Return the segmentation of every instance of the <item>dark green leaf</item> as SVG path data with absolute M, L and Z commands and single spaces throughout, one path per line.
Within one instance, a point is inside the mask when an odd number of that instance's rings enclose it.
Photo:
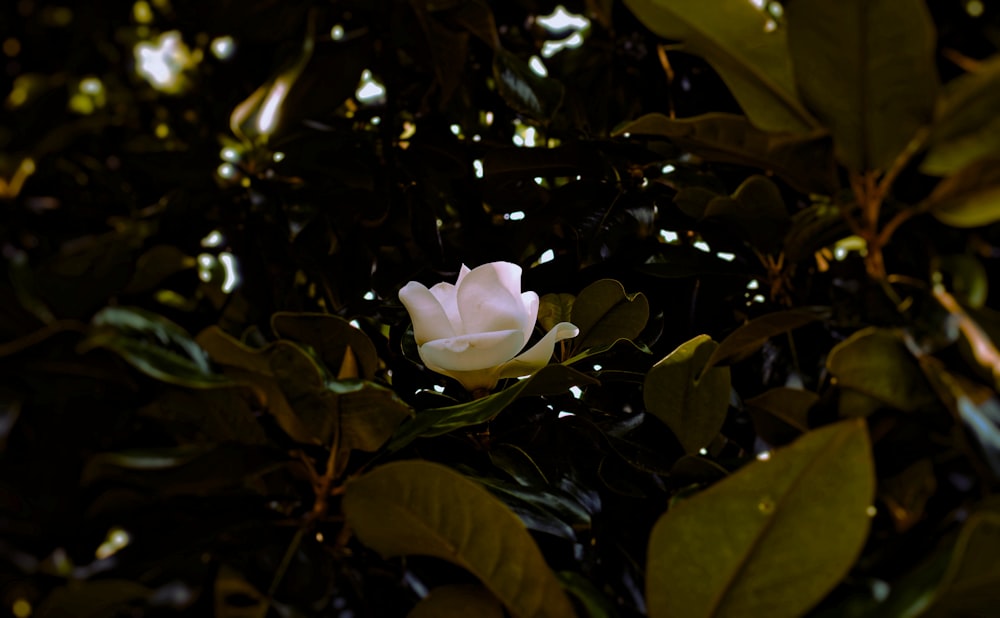
M 684 50 L 702 57 L 717 71 L 754 125 L 765 130 L 804 133 L 818 127 L 818 123 L 803 106 L 796 93 L 785 32 L 782 28 L 769 32 L 766 27 L 770 16 L 747 2 L 739 0 L 724 0 L 708 3 L 697 0 L 626 0 L 626 4 L 647 27 L 662 37 L 682 41 Z
M 555 327 L 558 323 L 571 321 L 571 313 L 575 298 L 572 294 L 561 293 L 559 294 L 547 294 L 541 297 L 539 302 L 538 321 L 546 332 Z
M 360 371 L 358 377 L 369 380 L 373 379 L 378 368 L 378 358 L 374 345 L 364 332 L 350 325 L 348 321 L 336 316 L 322 314 L 300 313 L 282 313 L 273 314 L 271 322 L 272 329 L 278 336 L 310 345 L 332 374 L 336 376 L 342 365 L 348 348 L 353 353 Z
M 823 313 L 804 309 L 795 309 L 767 314 L 754 319 L 739 327 L 731 333 L 720 343 L 708 362 L 707 367 L 732 364 L 748 357 L 760 349 L 770 338 L 823 319 Z
M 348 484 L 343 502 L 343 509 L 347 522 L 361 541 L 384 556 L 427 555 L 447 560 L 471 572 L 517 617 L 571 618 L 574 611 L 538 548 L 518 518 L 481 486 L 442 465 L 423 461 L 403 461 L 384 465 Z
M 624 134 L 659 137 L 669 140 L 680 148 L 709 161 L 737 164 L 771 171 L 796 189 L 805 193 L 831 194 L 837 186 L 834 170 L 833 143 L 826 131 L 814 130 L 805 135 L 796 135 L 763 131 L 757 128 L 744 116 L 721 113 L 711 113 L 684 119 L 672 119 L 662 114 L 652 112 L 616 130 L 617 135 Z
M 407 614 L 407 618 L 469 618 L 473 617 L 494 618 L 503 618 L 504 614 L 502 605 L 490 591 L 482 586 L 469 584 L 454 584 L 441 586 L 434 588 Z
M 727 367 L 710 368 L 707 362 L 719 346 L 706 335 L 701 335 L 680 346 L 655 365 L 647 375 L 643 388 L 643 397 L 647 410 L 668 425 L 688 453 L 695 453 L 706 446 L 718 435 L 726 416 L 730 394 L 730 373 Z
M 526 62 L 510 52 L 500 48 L 494 53 L 493 74 L 499 94 L 511 108 L 540 122 L 549 122 L 562 102 L 564 93 L 564 87 L 557 80 L 535 74 Z
M 788 40 L 796 81 L 804 101 L 833 136 L 838 158 L 853 171 L 886 170 L 932 117 L 939 84 L 935 64 L 935 31 L 932 19 L 923 0 L 845 0 L 841 2 L 789 2 L 787 13 Z
M 1000 159 L 989 159 L 975 162 L 941 181 L 927 199 L 918 207 L 929 212 L 938 220 L 948 225 L 962 228 L 984 226 L 1000 220 Z
M 579 351 L 594 347 L 611 344 L 620 339 L 634 339 L 644 328 L 649 316 L 649 307 L 648 302 L 642 293 L 626 294 L 623 285 L 616 280 L 604 279 L 585 287 L 577 297 L 572 306 L 572 322 L 580 329 L 580 333 L 574 341 L 574 350 Z
M 753 462 L 702 492 L 677 503 L 656 523 L 649 541 L 646 588 L 650 618 L 749 616 L 793 617 L 803 615 L 837 585 L 855 561 L 868 534 L 875 481 L 868 434 L 863 421 L 848 421 L 810 432 L 788 447 L 775 451 L 770 460 Z
M 782 387 L 769 390 L 756 397 L 745 400 L 744 404 L 753 421 L 755 429 L 760 437 L 770 445 L 781 446 L 789 443 L 809 430 L 808 414 L 810 410 L 819 400 L 819 396 L 810 391 Z
M 995 55 L 979 63 L 976 70 L 955 79 L 947 84 L 937 106 L 934 123 L 928 141 L 928 151 L 921 165 L 921 171 L 930 174 L 946 176 L 962 169 L 981 159 L 1000 156 L 1000 120 L 995 112 L 1000 104 L 1000 55 Z

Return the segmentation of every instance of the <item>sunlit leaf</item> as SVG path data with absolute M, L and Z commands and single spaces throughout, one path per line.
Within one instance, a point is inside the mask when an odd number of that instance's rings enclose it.
M 727 367 L 710 367 L 707 362 L 719 346 L 706 335 L 700 335 L 678 347 L 655 365 L 648 373 L 643 386 L 643 397 L 647 410 L 668 425 L 688 453 L 695 453 L 706 446 L 718 435 L 726 416 L 730 394 L 730 373 Z
M 988 159 L 975 162 L 941 181 L 930 195 L 919 207 L 930 212 L 938 220 L 948 225 L 961 228 L 984 226 L 1000 220 L 1000 159 Z
M 787 6 L 788 43 L 796 80 L 803 100 L 816 116 L 832 133 L 838 157 L 854 171 L 886 170 L 916 135 L 918 130 L 929 123 L 932 117 L 939 84 L 935 64 L 935 30 L 931 16 L 923 0 L 847 0 L 840 2 L 792 2 Z
M 837 585 L 857 558 L 869 531 L 869 512 L 875 488 L 873 465 L 867 431 L 863 421 L 847 421 L 808 433 L 794 443 L 774 452 L 769 461 L 753 462 L 704 491 L 677 503 L 656 523 L 649 541 L 646 587 L 650 618 L 717 616 L 770 616 L 776 618 L 801 616 Z
M 545 562 L 544 558 L 518 518 L 479 485 L 442 465 L 424 461 L 403 461 L 384 465 L 348 484 L 343 503 L 344 513 L 348 523 L 362 542 L 385 556 L 425 555 L 444 559 L 470 571 L 517 617 L 572 617 L 574 613 L 555 576 Z
M 745 0 L 725 0 L 709 3 L 692 0 L 626 0 L 626 4 L 646 26 L 660 36 L 682 42 L 684 50 L 702 57 L 717 71 L 754 125 L 765 130 L 805 133 L 819 126 L 804 106 L 797 96 L 784 28 L 778 28 L 768 33 L 766 26 L 771 17 Z
M 673 119 L 659 113 L 651 113 L 641 117 L 619 128 L 615 133 L 665 138 L 681 148 L 706 160 L 743 165 L 770 171 L 799 191 L 830 194 L 836 187 L 832 141 L 826 132 L 818 129 L 803 135 L 769 132 L 758 129 L 744 116 L 722 113 L 709 113 L 691 118 Z
M 1000 102 L 1000 55 L 995 55 L 978 64 L 976 70 L 959 77 L 948 83 L 938 104 L 932 129 L 928 141 L 928 151 L 921 164 L 921 171 L 930 174 L 944 176 L 957 172 L 978 160 L 1000 156 L 1000 120 L 995 112 Z
M 840 388 L 856 391 L 879 401 L 884 405 L 905 411 L 915 411 L 936 401 L 936 397 L 924 378 L 917 364 L 898 335 L 892 331 L 872 327 L 858 332 L 835 346 L 827 357 L 827 366 Z M 848 410 L 844 410 L 848 414 L 852 413 Z
M 603 279 L 589 285 L 581 291 L 572 305 L 571 320 L 580 330 L 580 334 L 574 339 L 574 350 L 580 351 L 588 348 L 610 344 L 619 339 L 634 339 L 645 326 L 649 316 L 649 307 L 648 302 L 642 293 L 627 294 L 621 283 L 610 279 Z

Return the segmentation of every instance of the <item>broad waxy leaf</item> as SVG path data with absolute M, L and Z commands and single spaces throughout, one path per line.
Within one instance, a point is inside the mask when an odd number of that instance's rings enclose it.
M 138 308 L 118 307 L 107 307 L 96 314 L 92 321 L 94 328 L 91 335 L 79 345 L 80 353 L 96 348 L 105 348 L 118 355 L 138 370 L 151 377 L 169 383 L 192 388 L 214 388 L 234 384 L 228 377 L 211 372 L 206 354 L 182 328 L 162 316 Z M 183 353 L 170 349 L 167 345 L 179 348 Z
M 935 402 L 936 398 L 923 376 L 919 367 L 898 335 L 888 330 L 873 327 L 858 332 L 835 346 L 827 357 L 827 368 L 836 378 L 838 387 L 855 391 L 877 400 L 883 404 L 905 411 L 914 411 Z
M 312 346 L 331 372 L 336 374 L 343 361 L 348 347 L 354 355 L 360 371 L 358 377 L 369 380 L 373 379 L 378 368 L 378 358 L 374 345 L 365 333 L 354 327 L 346 320 L 337 316 L 314 313 L 277 313 L 272 316 L 271 325 L 277 335 Z
M 974 163 L 941 181 L 927 199 L 918 207 L 930 212 L 936 219 L 948 225 L 962 228 L 984 226 L 1000 220 L 1000 159 L 986 159 Z
M 471 584 L 457 584 L 440 586 L 433 589 L 407 614 L 407 618 L 470 618 L 474 616 L 485 618 L 504 618 L 503 607 L 489 591 L 482 586 Z
M 710 113 L 690 118 L 674 119 L 660 113 L 652 113 L 641 117 L 618 129 L 615 133 L 661 137 L 706 160 L 749 166 L 771 171 L 797 190 L 807 193 L 832 193 L 837 186 L 831 137 L 824 131 L 818 129 L 803 135 L 769 132 L 758 129 L 744 116 L 722 113 Z
M 760 349 L 770 338 L 823 319 L 823 314 L 803 308 L 772 313 L 754 319 L 738 328 L 727 336 L 718 346 L 707 363 L 707 367 L 732 364 L 748 357 Z
M 546 294 L 540 298 L 537 320 L 546 332 L 552 329 L 560 322 L 571 321 L 571 313 L 575 299 L 574 295 L 563 293 L 557 294 Z
M 718 434 L 724 422 L 730 397 L 730 373 L 727 367 L 711 367 L 707 362 L 719 346 L 706 335 L 700 335 L 680 346 L 655 365 L 646 376 L 643 388 L 643 398 L 647 410 L 668 425 L 687 453 L 695 453 L 709 444 Z
M 426 555 L 444 559 L 470 571 L 518 618 L 536 617 L 573 618 L 572 607 L 541 553 L 519 519 L 484 488 L 447 467 L 426 461 L 402 461 L 384 465 L 348 484 L 343 502 L 346 520 L 361 541 L 384 556 Z
M 520 380 L 511 386 L 489 396 L 466 403 L 446 407 L 420 411 L 413 420 L 402 425 L 389 445 L 391 451 L 398 450 L 419 437 L 431 437 L 445 434 L 451 431 L 485 422 L 500 413 L 512 402 L 522 396 L 553 394 L 565 392 L 569 387 L 598 383 L 597 380 L 565 365 L 554 364 L 542 368 L 532 376 Z
M 593 347 L 611 344 L 620 339 L 634 339 L 645 326 L 649 316 L 649 308 L 648 301 L 642 293 L 627 294 L 622 284 L 615 280 L 604 279 L 593 283 L 583 289 L 572 304 L 571 315 L 571 322 L 579 328 L 580 333 L 574 340 L 574 351 L 580 351 Z
M 992 614 L 1000 602 L 1000 561 L 995 560 L 1000 547 L 1000 514 L 994 510 L 984 509 L 971 515 L 962 528 L 952 553 L 950 561 L 936 592 L 930 609 L 923 616 L 930 618 L 946 618 L 950 616 L 984 616 Z
M 953 80 L 946 85 L 937 107 L 934 124 L 928 139 L 928 151 L 920 167 L 924 173 L 945 176 L 956 172 L 981 159 L 1000 156 L 1000 117 L 995 113 L 1000 104 L 1000 55 L 994 55 L 981 63 L 976 70 Z
M 797 95 L 784 29 L 768 32 L 765 28 L 770 16 L 744 0 L 721 0 L 709 3 L 698 0 L 626 0 L 626 4 L 647 27 L 657 34 L 666 38 L 682 41 L 684 50 L 704 58 L 719 74 L 754 125 L 768 131 L 804 133 L 819 127 L 817 121 L 805 108 Z
M 821 599 L 842 579 L 857 557 L 868 534 L 870 519 L 867 511 L 874 497 L 875 481 L 868 434 L 864 422 L 853 419 L 810 432 L 792 444 L 774 452 L 769 461 L 755 461 L 702 492 L 676 503 L 654 526 L 649 543 L 646 586 L 650 618 L 691 617 L 769 616 L 775 618 L 801 616 Z
M 562 84 L 554 79 L 540 76 L 533 72 L 527 63 L 512 53 L 500 48 L 495 51 L 493 63 L 493 74 L 499 94 L 511 108 L 540 122 L 548 122 L 562 103 L 564 92 Z
M 936 40 L 933 22 L 923 0 L 846 0 L 838 2 L 790 2 L 786 12 L 789 48 L 800 93 L 807 106 L 832 133 L 838 157 L 853 171 L 886 170 L 932 116 L 939 85 L 934 58 Z

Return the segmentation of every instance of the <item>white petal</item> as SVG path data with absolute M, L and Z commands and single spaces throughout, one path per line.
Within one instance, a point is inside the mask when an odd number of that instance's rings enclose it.
M 455 285 L 442 282 L 431 287 L 429 291 L 437 300 L 443 308 L 451 325 L 455 335 L 460 335 L 465 333 L 457 303 L 457 289 Z
M 539 308 L 539 298 L 536 292 L 526 292 L 521 294 L 521 299 L 525 309 L 525 320 L 522 326 L 524 334 L 525 342 L 529 341 L 534 330 L 535 325 Z
M 421 358 L 428 367 L 436 371 L 443 369 L 449 371 L 472 371 L 497 367 L 512 359 L 524 345 L 521 329 L 464 335 L 431 341 L 419 346 L 418 351 Z
M 442 305 L 426 287 L 417 282 L 408 282 L 399 292 L 400 299 L 406 308 L 413 322 L 415 339 L 418 345 L 437 339 L 445 339 L 456 336 L 454 330 Z
M 520 297 L 520 289 L 513 295 L 507 287 L 511 284 L 508 280 L 513 272 L 510 268 L 499 266 L 505 264 L 516 269 L 516 274 L 520 275 L 520 268 L 515 265 L 503 262 L 498 262 L 477 267 L 464 276 L 457 288 L 457 303 L 465 333 L 480 333 L 513 329 L 523 332 L 527 318 L 524 304 Z
M 500 371 L 500 377 L 519 377 L 528 375 L 547 365 L 552 355 L 556 342 L 562 340 L 574 337 L 579 334 L 579 329 L 570 322 L 560 322 L 551 329 L 544 337 L 528 350 L 505 364 Z

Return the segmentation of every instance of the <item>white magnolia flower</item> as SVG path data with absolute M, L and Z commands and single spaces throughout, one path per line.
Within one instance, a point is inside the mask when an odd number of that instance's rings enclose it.
M 500 378 L 519 377 L 533 373 L 548 363 L 557 341 L 574 337 L 579 334 L 579 329 L 567 321 L 554 326 L 541 340 L 525 352 L 519 354 L 529 340 L 537 318 L 540 297 L 534 292 L 521 292 L 521 267 L 507 262 L 492 262 L 471 270 L 463 265 L 455 284 L 439 283 L 429 289 L 417 282 L 409 282 L 399 291 L 399 297 L 411 316 L 420 358 L 429 369 L 456 379 L 469 391 L 492 390 Z

